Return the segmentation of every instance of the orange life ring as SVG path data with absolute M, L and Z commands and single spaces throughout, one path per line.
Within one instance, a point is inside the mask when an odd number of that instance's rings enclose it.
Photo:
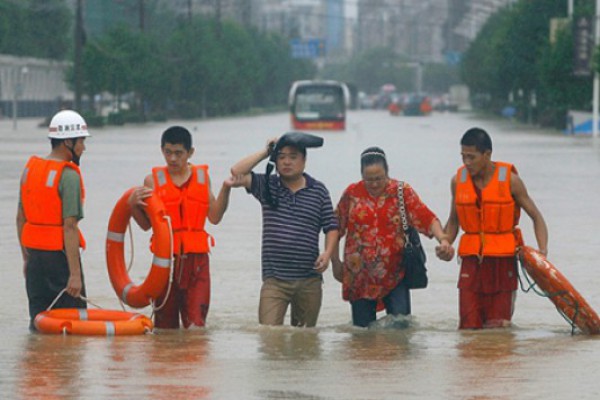
M 57 309 L 41 312 L 35 317 L 34 323 L 37 330 L 43 333 L 54 334 L 93 335 L 102 335 L 106 336 L 121 335 L 139 335 L 153 330 L 153 324 L 151 319 L 141 314 L 122 311 L 95 309 L 91 310 L 83 309 L 71 308 L 69 309 Z
M 150 271 L 143 283 L 137 286 L 132 283 L 126 268 L 124 245 L 125 235 L 131 216 L 131 211 L 128 201 L 134 187 L 125 192 L 116 204 L 110 217 L 106 241 L 106 257 L 108 271 L 111 283 L 115 291 L 122 301 L 131 307 L 140 308 L 147 306 L 153 300 L 163 294 L 168 284 L 170 274 L 172 250 L 170 226 L 166 218 L 166 210 L 160 198 L 155 194 L 145 200 L 147 204 L 145 211 L 151 223 L 154 237 L 154 255 Z
M 532 248 L 527 246 L 523 246 L 519 253 L 520 260 L 527 273 L 535 282 L 539 288 L 543 290 L 559 311 L 563 315 L 584 333 L 589 334 L 596 334 L 600 333 L 600 319 L 597 314 L 581 295 L 555 266 L 547 260 L 545 256 Z

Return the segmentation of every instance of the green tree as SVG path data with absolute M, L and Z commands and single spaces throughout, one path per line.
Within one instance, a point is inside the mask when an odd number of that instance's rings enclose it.
M 540 119 L 541 124 L 558 128 L 563 128 L 566 120 L 566 114 L 569 109 L 577 109 L 582 110 L 589 109 L 592 96 L 592 77 L 576 77 L 573 73 L 573 36 L 570 28 L 558 32 L 555 43 L 549 44 L 544 48 L 539 61 L 539 83 L 538 102 L 541 110 Z
M 502 60 L 506 55 L 508 46 L 507 39 L 507 31 L 510 25 L 510 11 L 503 10 L 491 16 L 465 54 L 461 66 L 461 78 L 469 87 L 473 96 L 484 95 L 489 96 L 496 101 L 500 99 L 504 104 L 511 88 L 505 80 L 510 79 Z
M 451 85 L 460 83 L 459 72 L 458 67 L 444 64 L 434 63 L 424 65 L 423 80 L 423 90 L 428 93 L 447 93 Z
M 31 55 L 29 36 L 22 33 L 27 31 L 28 26 L 27 19 L 27 10 L 25 5 L 6 0 L 0 0 L 0 53 L 16 55 L 18 56 Z
M 255 107 L 281 106 L 285 104 L 291 81 L 298 79 L 311 79 L 316 69 L 310 61 L 290 59 L 288 42 L 278 36 L 244 28 L 230 21 L 223 21 L 218 26 L 214 19 L 199 16 L 183 21 L 169 14 L 164 14 L 164 20 L 156 29 L 146 33 L 126 26 L 119 26 L 109 31 L 104 35 L 88 41 L 84 53 L 85 92 L 90 96 L 106 91 L 118 96 L 124 94 L 134 94 L 137 99 L 143 99 L 144 109 L 160 112 L 167 110 L 170 114 L 185 117 L 213 116 L 240 112 Z
M 0 53 L 13 55 L 55 59 L 64 59 L 70 47 L 72 33 L 70 29 L 71 25 L 72 14 L 66 4 L 66 0 L 23 0 L 19 1 L 9 0 L 0 0 Z
M 65 59 L 72 42 L 71 38 L 73 15 L 67 6 L 65 0 L 30 0 L 28 20 L 29 32 L 32 55 L 40 58 L 57 59 Z
M 366 92 L 373 93 L 377 92 L 382 85 L 389 83 L 395 85 L 399 91 L 415 91 L 415 72 L 414 67 L 410 66 L 409 61 L 406 57 L 396 54 L 393 50 L 383 47 L 378 47 L 370 49 L 363 53 L 355 56 L 345 65 L 331 65 L 322 71 L 321 75 L 323 78 L 340 80 L 353 83 L 361 90 Z
M 548 52 L 549 44 L 549 30 L 551 18 L 564 16 L 567 4 L 553 0 L 538 0 L 516 2 L 512 8 L 506 8 L 491 17 L 486 23 L 476 39 L 471 45 L 464 58 L 462 66 L 462 76 L 475 96 L 484 95 L 490 100 L 486 107 L 496 112 L 508 103 L 509 93 L 513 93 L 516 105 L 520 114 L 525 118 L 530 115 L 533 96 L 546 94 L 540 79 L 541 63 L 553 62 L 546 57 L 561 57 L 559 62 L 570 62 L 570 56 L 566 61 L 562 52 Z M 522 92 L 522 96 L 515 95 Z

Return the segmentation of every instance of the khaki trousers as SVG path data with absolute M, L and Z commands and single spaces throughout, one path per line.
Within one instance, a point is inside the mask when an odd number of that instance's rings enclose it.
M 286 281 L 273 278 L 268 278 L 264 281 L 261 289 L 259 309 L 259 323 L 265 325 L 283 325 L 285 315 L 289 304 L 291 304 L 291 325 L 301 327 L 312 327 L 316 326 L 322 300 L 322 281 L 321 277 L 316 277 L 299 280 Z

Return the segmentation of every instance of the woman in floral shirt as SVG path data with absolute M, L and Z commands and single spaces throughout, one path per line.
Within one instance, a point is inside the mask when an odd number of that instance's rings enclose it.
M 403 284 L 404 270 L 401 266 L 404 238 L 399 211 L 398 189 L 399 181 L 388 177 L 388 166 L 384 151 L 377 147 L 369 147 L 361 155 L 361 166 L 362 180 L 352 184 L 345 190 L 336 210 L 340 228 L 340 237 L 346 235 L 343 263 L 340 259 L 339 250 L 334 252 L 332 259 L 334 276 L 343 283 L 343 298 L 351 303 L 353 325 L 364 327 L 376 319 L 376 311 L 385 307 L 387 314 L 411 314 L 409 289 Z M 404 198 L 408 223 L 423 234 L 437 239 L 442 247 L 450 247 L 438 219 L 420 199 L 411 186 L 404 183 Z

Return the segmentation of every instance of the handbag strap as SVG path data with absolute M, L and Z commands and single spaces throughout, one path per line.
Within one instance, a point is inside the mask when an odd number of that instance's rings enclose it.
M 408 229 L 408 225 L 405 206 L 404 198 L 403 193 L 404 183 L 403 181 L 399 181 L 398 190 L 399 208 L 402 225 L 403 231 L 405 232 L 405 236 Z

